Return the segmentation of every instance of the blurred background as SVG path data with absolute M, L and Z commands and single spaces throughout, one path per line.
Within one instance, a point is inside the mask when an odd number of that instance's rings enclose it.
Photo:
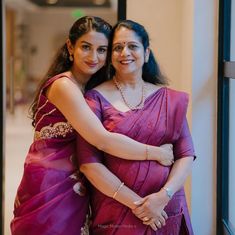
M 170 81 L 170 87 L 187 92 L 190 98 L 187 116 L 192 134 L 197 156 L 191 175 L 188 179 L 185 187 L 195 235 L 235 235 L 235 229 L 235 132 L 235 0 L 118 0 L 2 0 L 4 27 L 2 31 L 3 39 L 4 68 L 2 83 L 6 90 L 3 94 L 4 107 L 2 112 L 3 122 L 3 128 L 2 146 L 5 151 L 2 155 L 3 166 L 0 171 L 4 173 L 3 188 L 4 227 L 5 235 L 10 235 L 9 224 L 13 216 L 13 205 L 16 191 L 22 177 L 24 160 L 33 137 L 33 131 L 27 111 L 38 83 L 44 75 L 56 51 L 62 44 L 66 38 L 69 28 L 76 19 L 84 15 L 98 15 L 113 24 L 117 21 L 117 11 L 124 18 L 135 20 L 145 26 L 150 36 L 150 45 L 157 59 L 164 74 Z
M 4 235 L 10 235 L 10 222 L 13 216 L 13 204 L 16 191 L 22 177 L 24 160 L 33 138 L 33 129 L 31 125 L 31 121 L 28 117 L 28 108 L 33 99 L 35 91 L 39 82 L 45 74 L 58 48 L 62 46 L 66 39 L 70 28 L 75 20 L 85 15 L 90 15 L 99 16 L 106 20 L 113 25 L 117 20 L 117 0 L 27 0 L 6 0 L 4 9 L 5 15 L 5 33 L 6 46 L 5 50 L 6 80 L 6 109 L 5 144 L 5 170 L 4 231 Z

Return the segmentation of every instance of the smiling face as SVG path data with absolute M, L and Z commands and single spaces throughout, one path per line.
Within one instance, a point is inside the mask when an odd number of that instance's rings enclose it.
M 68 49 L 71 56 L 72 54 L 73 58 L 73 61 L 72 70 L 76 72 L 78 75 L 89 78 L 91 76 L 95 73 L 101 68 L 103 67 L 106 61 L 107 52 L 108 44 L 108 40 L 104 34 L 94 31 L 89 31 L 89 32 L 80 37 L 76 42 L 75 45 L 71 45 L 70 41 L 67 42 Z
M 138 37 L 134 31 L 129 29 L 125 27 L 121 27 L 115 31 L 112 47 L 112 64 L 115 69 L 117 74 L 134 74 L 137 76 L 142 76 L 142 70 L 145 60 L 148 56 L 148 47 L 145 52 L 142 42 L 140 38 Z

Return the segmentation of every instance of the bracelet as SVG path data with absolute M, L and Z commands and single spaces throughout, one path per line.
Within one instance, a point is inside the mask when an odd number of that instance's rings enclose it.
M 118 188 L 114 193 L 112 197 L 114 200 L 117 194 L 124 185 L 124 182 L 122 182 L 119 186 Z
M 167 187 L 162 187 L 162 189 L 166 191 L 166 193 L 170 200 L 171 198 L 172 200 L 173 194 L 173 193 L 171 189 Z
M 150 155 L 149 152 L 149 147 L 150 146 L 146 145 L 146 159 L 144 160 L 149 160 Z

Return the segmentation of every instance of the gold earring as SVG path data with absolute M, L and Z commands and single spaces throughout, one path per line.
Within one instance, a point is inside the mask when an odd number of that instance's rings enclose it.
M 70 53 L 69 59 L 72 63 L 73 60 L 73 57 Z

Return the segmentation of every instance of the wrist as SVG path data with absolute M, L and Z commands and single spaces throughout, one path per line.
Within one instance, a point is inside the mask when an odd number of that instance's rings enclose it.
M 168 204 L 170 200 L 165 191 L 161 189 L 161 190 L 154 194 L 158 195 L 157 196 L 159 201 L 163 206 L 164 204 L 164 207 Z
M 170 200 L 171 200 L 174 194 L 172 189 L 169 187 L 163 186 L 165 187 L 162 187 L 161 191 L 163 191 L 168 198 Z
M 149 160 L 160 161 L 161 157 L 160 158 L 161 154 L 161 150 L 160 147 L 148 145 L 148 153 L 147 157 L 149 157 L 145 160 Z

